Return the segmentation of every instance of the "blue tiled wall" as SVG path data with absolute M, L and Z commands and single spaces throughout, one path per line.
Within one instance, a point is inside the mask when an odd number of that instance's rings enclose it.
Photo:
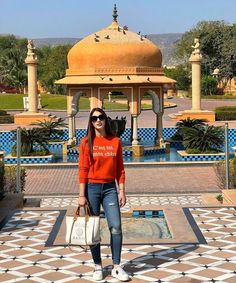
M 12 139 L 14 135 L 14 133 L 10 132 L 0 132 L 0 150 L 3 150 L 7 152 L 10 152 L 11 146 L 12 148 L 13 143 Z M 154 140 L 155 136 L 155 128 L 139 128 L 138 131 L 138 135 L 142 142 L 143 141 L 150 141 Z M 164 128 L 163 131 L 163 137 L 164 139 L 171 138 L 176 132 L 176 128 L 172 127 L 170 128 Z M 232 147 L 236 145 L 236 129 L 229 129 L 229 143 L 230 147 Z M 76 129 L 76 137 L 78 141 L 79 142 L 86 134 L 86 129 Z M 121 137 L 122 141 L 129 141 L 130 139 L 131 129 L 126 127 L 125 131 Z M 62 138 L 64 140 L 68 140 L 68 130 L 66 129 Z
M 51 157 L 29 157 L 31 158 L 27 157 L 28 158 L 21 157 L 21 163 L 24 164 L 29 164 L 36 163 L 34 164 L 45 163 L 51 163 L 53 159 L 53 156 L 49 156 Z M 17 161 L 16 158 L 9 158 L 5 157 L 4 160 L 5 163 L 8 164 L 16 164 Z
M 225 156 L 223 155 L 210 155 L 212 156 L 206 155 L 192 155 L 187 156 L 182 156 L 182 161 L 215 161 L 224 160 Z

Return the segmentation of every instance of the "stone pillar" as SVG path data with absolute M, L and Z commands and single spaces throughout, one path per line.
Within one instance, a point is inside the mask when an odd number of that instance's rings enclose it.
M 72 116 L 73 130 L 73 139 L 77 140 L 76 139 L 76 128 L 75 115 Z
M 72 108 L 73 95 L 67 95 L 67 106 L 68 122 L 68 128 L 69 132 L 68 145 L 72 146 L 75 145 L 76 140 L 75 137 L 75 128 L 74 117 L 73 113 Z
M 201 66 L 202 56 L 200 53 L 200 48 L 199 50 L 200 44 L 198 38 L 194 39 L 194 43 L 195 45 L 191 47 L 195 49 L 194 50 L 191 55 L 189 61 L 191 62 L 192 66 L 192 111 L 201 111 Z
M 38 111 L 38 102 L 37 83 L 37 64 L 38 62 L 37 57 L 34 52 L 34 47 L 33 42 L 32 40 L 28 40 L 28 44 L 27 46 L 28 50 L 26 59 L 25 60 L 26 65 L 27 63 L 28 79 L 28 90 L 29 106 L 29 110 L 27 110 L 31 113 L 37 113 Z
M 132 115 L 133 123 L 133 136 L 132 145 L 137 145 L 139 144 L 138 137 L 138 120 L 137 122 L 138 118 L 138 115 Z
M 73 115 L 70 114 L 68 117 L 69 134 L 68 143 L 68 145 L 73 146 L 75 145 L 75 135 L 74 122 Z
M 161 112 L 160 112 L 156 114 L 156 138 L 155 142 L 158 146 L 160 143 L 160 141 L 163 137 L 162 133 L 163 131 L 162 114 Z
M 131 114 L 131 122 L 130 135 L 130 142 L 132 142 L 133 138 L 133 117 Z

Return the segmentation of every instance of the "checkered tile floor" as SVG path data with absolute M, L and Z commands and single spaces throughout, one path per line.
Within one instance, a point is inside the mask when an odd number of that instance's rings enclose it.
M 236 212 L 234 208 L 215 207 L 211 208 L 196 207 L 189 209 L 207 242 L 206 244 L 160 245 L 137 245 L 123 246 L 122 253 L 122 259 L 126 269 L 134 283 L 149 282 L 211 282 L 232 283 L 236 281 Z M 56 207 L 52 212 L 45 207 L 41 210 L 36 208 L 17 211 L 7 222 L 1 231 L 0 238 L 0 282 L 55 282 L 59 283 L 68 282 L 93 282 L 92 278 L 93 266 L 90 253 L 79 253 L 75 247 L 72 251 L 66 247 L 56 246 L 44 246 L 47 240 L 52 227 L 58 219 L 59 211 Z M 109 246 L 102 246 L 102 256 L 105 269 L 105 282 L 119 282 L 110 276 L 111 266 L 111 255 Z M 133 197 L 129 197 L 129 202 L 140 204 L 153 201 L 160 202 L 154 197 Z M 50 200 L 43 200 L 42 205 L 48 206 Z M 60 205 L 59 199 L 54 199 L 54 204 Z M 167 201 L 164 196 L 163 202 Z
M 131 205 L 134 206 L 142 206 L 150 204 L 157 205 L 165 205 L 169 204 L 182 205 L 199 205 L 202 203 L 201 200 L 201 196 L 199 195 L 174 195 L 176 196 L 169 195 L 165 195 L 163 196 L 128 196 L 127 199 L 127 203 L 125 207 L 124 206 L 123 211 L 125 211 L 129 210 Z M 78 203 L 78 198 L 72 197 L 63 198 L 59 197 L 52 197 L 50 198 L 45 198 L 41 200 L 41 202 L 40 206 L 43 207 L 66 207 L 70 205 L 72 205 L 76 206 Z

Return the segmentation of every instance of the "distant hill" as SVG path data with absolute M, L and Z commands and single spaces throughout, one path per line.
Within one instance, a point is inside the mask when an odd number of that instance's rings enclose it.
M 37 39 L 38 38 L 34 39 L 33 40 L 36 47 L 50 46 L 54 47 L 60 45 L 67 45 L 65 44 L 73 45 L 82 39 L 83 38 L 41 38 Z
M 163 65 L 171 66 L 176 64 L 178 63 L 173 57 L 174 52 L 176 44 L 181 38 L 183 34 L 181 33 L 168 33 L 166 34 L 153 34 L 147 35 L 147 38 L 159 46 L 162 52 L 163 58 Z M 80 38 L 41 38 L 39 39 L 34 39 L 34 43 L 36 47 L 40 47 L 49 45 L 54 47 L 59 45 L 68 44 L 73 45 L 82 39 Z
M 175 48 L 178 42 L 182 37 L 183 34 L 181 33 L 170 33 L 166 34 L 153 34 L 147 35 L 147 38 L 160 47 L 163 57 L 163 61 L 162 63 L 163 65 L 172 66 L 178 63 L 176 59 L 173 58 Z

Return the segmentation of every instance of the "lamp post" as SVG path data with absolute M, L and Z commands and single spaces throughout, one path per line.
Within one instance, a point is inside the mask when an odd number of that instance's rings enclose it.
M 226 121 L 225 126 L 225 168 L 226 176 L 225 174 L 226 185 L 226 189 L 229 189 L 230 187 L 230 180 L 229 163 L 229 155 L 228 138 L 228 124 Z
M 21 188 L 21 158 L 20 160 L 21 156 L 21 128 L 19 127 L 17 127 L 17 142 L 16 140 L 17 146 L 17 157 L 16 174 L 16 189 L 17 193 L 19 193 Z

